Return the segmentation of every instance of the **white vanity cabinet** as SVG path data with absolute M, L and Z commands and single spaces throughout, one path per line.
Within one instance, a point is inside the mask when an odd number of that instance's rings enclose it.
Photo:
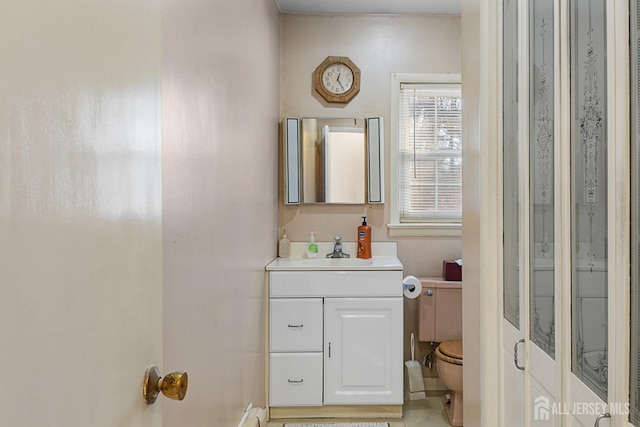
M 394 262 L 379 265 L 374 261 L 351 269 L 309 268 L 310 260 L 303 259 L 305 268 L 296 269 L 294 261 L 288 260 L 279 265 L 276 260 L 266 268 L 269 296 L 268 335 L 268 400 L 271 411 L 280 410 L 279 414 L 302 417 L 327 416 L 333 408 L 349 408 L 364 407 L 367 414 L 376 415 L 376 406 L 400 408 L 403 402 L 403 320 L 402 265 L 394 256 Z

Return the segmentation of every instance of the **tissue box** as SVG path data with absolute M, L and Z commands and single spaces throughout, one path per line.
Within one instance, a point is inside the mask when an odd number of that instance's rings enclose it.
M 462 266 L 454 261 L 448 261 L 444 260 L 443 263 L 443 277 L 445 281 L 462 281 Z

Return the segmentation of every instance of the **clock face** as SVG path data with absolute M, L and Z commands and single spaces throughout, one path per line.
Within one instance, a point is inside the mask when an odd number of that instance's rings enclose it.
M 317 93 L 326 101 L 332 103 L 347 103 L 360 92 L 361 71 L 351 59 L 345 56 L 329 56 L 316 67 L 313 75 L 314 87 Z
M 336 95 L 345 93 L 353 86 L 354 76 L 352 71 L 349 67 L 342 63 L 333 63 L 324 70 L 322 77 L 322 83 L 325 89 L 329 92 Z

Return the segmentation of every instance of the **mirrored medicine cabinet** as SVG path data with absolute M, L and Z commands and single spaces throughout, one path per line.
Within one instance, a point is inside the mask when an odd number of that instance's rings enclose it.
M 294 118 L 290 117 L 283 120 L 283 143 L 284 203 L 289 205 L 306 204 L 347 204 L 384 203 L 384 169 L 383 118 Z

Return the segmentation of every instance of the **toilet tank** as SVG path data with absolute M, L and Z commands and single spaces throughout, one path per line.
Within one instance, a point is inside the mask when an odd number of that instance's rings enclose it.
M 462 340 L 462 281 L 446 281 L 439 279 L 421 278 L 422 291 L 418 299 L 418 314 L 417 318 L 418 340 L 426 342 L 441 342 L 449 340 Z

